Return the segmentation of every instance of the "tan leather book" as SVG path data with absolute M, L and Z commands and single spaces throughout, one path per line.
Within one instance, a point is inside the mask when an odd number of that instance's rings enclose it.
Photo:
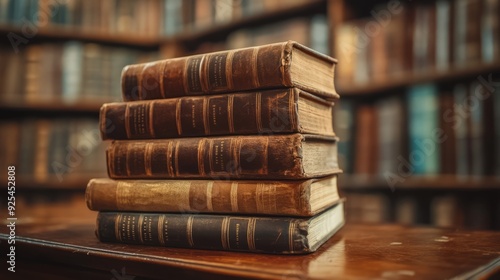
M 130 65 L 125 67 L 122 72 L 122 93 L 124 101 L 159 99 L 187 96 L 232 92 L 256 89 L 263 89 L 287 87 L 296 87 L 326 99 L 338 99 L 334 86 L 334 70 L 337 60 L 317 52 L 293 41 L 279 43 L 191 56 L 157 61 L 148 63 Z
M 215 213 L 259 214 L 264 215 L 299 216 L 312 216 L 335 204 L 340 199 L 337 187 L 337 175 L 317 179 L 301 180 L 275 180 L 271 181 L 255 180 L 114 180 L 107 178 L 99 178 L 90 180 L 86 189 L 86 202 L 89 209 L 96 211 L 126 211 L 149 212 Z

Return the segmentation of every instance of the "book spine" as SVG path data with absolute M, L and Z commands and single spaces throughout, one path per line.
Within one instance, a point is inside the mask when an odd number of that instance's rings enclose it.
M 453 97 L 452 93 L 450 89 L 446 89 L 444 92 L 440 93 L 439 98 L 439 103 L 440 105 L 439 114 L 444 117 L 439 118 L 439 126 L 442 130 L 446 136 L 443 140 L 439 145 L 441 154 L 440 153 L 440 158 L 441 174 L 446 174 L 455 175 L 456 171 L 456 155 L 456 131 L 459 131 L 454 128 L 455 122 L 449 120 L 456 114 L 455 109 Z
M 122 93 L 124 101 L 159 99 L 187 96 L 239 91 L 261 88 L 284 87 L 291 87 L 291 82 L 288 61 L 284 62 L 285 49 L 291 46 L 287 43 L 282 43 L 243 49 L 233 50 L 159 61 L 143 64 L 130 65 L 125 67 L 122 72 Z
M 410 164 L 412 165 L 414 174 L 423 175 L 434 175 L 440 173 L 440 148 L 438 144 L 439 138 L 439 134 L 435 132 L 439 130 L 438 87 L 434 84 L 422 84 L 409 89 L 407 95 L 408 117 L 409 146 L 410 154 L 409 152 Z
M 366 174 L 371 175 L 375 174 L 378 160 L 378 136 L 372 137 L 377 134 L 377 125 L 376 112 L 374 107 L 370 105 L 359 105 L 357 109 L 357 117 L 358 123 L 355 134 L 357 135 L 355 145 L 354 172 L 360 174 Z
M 97 227 L 96 234 L 101 242 L 112 242 L 186 248 L 275 253 L 306 253 L 308 249 L 307 231 L 308 227 L 302 220 L 287 218 L 244 217 L 216 215 L 190 215 L 170 214 L 117 212 L 99 212 L 97 219 Z
M 309 201 L 311 180 L 303 181 L 292 181 L 288 183 L 257 181 L 177 180 L 126 180 L 118 181 L 107 179 L 91 179 L 86 190 L 86 200 L 88 209 L 98 211 L 127 211 L 150 212 L 182 212 L 262 214 L 292 216 L 311 216 L 311 209 Z
M 375 134 L 378 138 L 378 148 L 376 145 L 374 149 L 378 149 L 378 158 L 374 159 L 376 160 L 375 169 L 380 176 L 387 176 L 387 174 L 398 172 L 398 162 L 395 160 L 398 156 L 403 154 L 402 144 L 404 141 L 403 137 L 404 133 L 404 117 L 403 100 L 399 97 L 396 96 L 384 99 L 376 103 L 374 116 L 377 120 L 377 124 L 375 130 Z
M 436 45 L 435 49 L 436 67 L 439 70 L 447 70 L 450 66 L 450 53 L 451 23 L 452 25 L 451 16 L 451 4 L 449 0 L 437 0 L 436 3 L 436 18 L 435 16 L 436 24 Z
M 485 148 L 488 146 L 484 146 L 484 133 L 483 126 L 485 121 L 484 116 L 484 102 L 482 100 L 478 100 L 470 114 L 470 131 L 471 159 L 471 175 L 480 176 L 485 176 L 485 165 L 484 167 L 485 159 Z M 476 81 L 469 85 L 469 97 L 472 98 L 484 93 L 480 93 L 485 89 Z
M 294 89 L 272 91 L 230 94 L 226 95 L 188 97 L 160 100 L 114 103 L 104 104 L 101 108 L 100 123 L 102 139 L 138 139 L 171 138 L 212 135 L 251 134 L 260 134 L 268 132 L 284 133 L 299 132 L 297 106 L 298 92 Z
M 354 169 L 353 167 L 354 163 L 354 150 L 355 134 L 354 123 L 356 112 L 356 107 L 353 101 L 354 100 L 344 99 L 341 101 L 336 103 L 333 109 L 335 110 L 334 117 L 334 130 L 339 138 L 338 147 L 338 154 L 339 166 L 342 166 L 343 172 L 347 174 L 353 173 Z
M 301 154 L 302 150 L 302 136 L 298 134 L 293 135 L 271 136 L 237 136 L 202 138 L 181 138 L 177 139 L 124 141 L 116 140 L 109 146 L 106 153 L 109 177 L 115 179 L 130 179 L 153 178 L 165 179 L 174 178 L 193 178 L 234 179 L 243 178 L 250 179 L 261 178 L 286 179 L 305 178 Z
M 500 146 L 497 145 L 500 143 L 500 97 L 498 94 L 492 94 L 493 102 L 491 102 L 494 109 L 494 115 L 493 119 L 494 125 L 494 136 L 493 141 L 495 141 L 496 145 L 492 145 L 495 147 L 495 153 L 492 153 L 494 158 L 494 163 L 492 168 L 496 178 L 500 178 Z M 494 89 L 494 92 L 496 93 L 500 92 L 500 85 L 497 84 Z M 497 227 L 500 227 L 500 220 L 497 224 Z M 500 203 L 498 209 L 500 210 Z M 500 10 L 500 4 L 499 7 Z M 499 212 L 496 213 L 500 213 L 500 211 Z
M 465 176 L 469 174 L 469 163 L 473 160 L 469 157 L 468 150 L 468 136 L 467 138 L 469 127 L 467 124 L 467 119 L 458 118 L 458 125 L 455 121 L 455 156 L 456 160 L 455 165 L 455 174 L 459 176 Z M 458 84 L 454 86 L 453 93 L 454 106 L 455 110 L 461 106 L 463 106 L 464 100 L 467 100 L 467 90 L 465 84 Z M 454 114 L 458 114 L 455 111 Z

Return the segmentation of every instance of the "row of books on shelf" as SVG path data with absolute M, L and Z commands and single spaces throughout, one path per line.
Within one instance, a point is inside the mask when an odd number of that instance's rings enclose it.
M 446 228 L 489 229 L 500 229 L 500 202 L 497 195 L 489 197 L 484 194 L 473 195 L 466 193 L 453 193 L 455 194 L 442 193 L 426 194 L 418 196 L 414 194 L 402 194 L 368 193 L 350 192 L 346 194 L 348 198 L 345 204 L 347 222 L 358 223 L 395 223 L 409 225 L 429 225 Z
M 105 46 L 96 44 L 70 41 L 62 44 L 56 43 L 33 44 L 26 47 L 17 54 L 13 54 L 10 48 L 0 48 L 0 60 L 4 63 L 0 64 L 0 100 L 7 104 L 42 103 L 57 101 L 68 103 L 73 103 L 84 100 L 100 102 L 119 100 L 120 96 L 120 71 L 125 65 L 155 58 L 158 52 L 145 52 L 126 48 Z
M 386 81 L 400 76 L 405 73 L 427 73 L 431 71 L 441 71 L 500 60 L 500 4 L 498 0 L 440 0 L 404 6 L 400 5 L 396 7 L 389 5 L 381 6 L 372 11 L 372 17 L 348 21 L 336 28 L 336 42 L 337 58 L 345 63 L 341 64 L 338 69 L 339 83 L 345 88 L 353 83 L 362 84 L 372 81 Z
M 213 42 L 207 41 L 201 44 L 194 50 L 191 51 L 194 53 L 202 53 L 255 46 L 256 45 L 262 45 L 289 40 L 293 40 L 309 47 L 321 53 L 326 54 L 330 54 L 329 45 L 329 38 L 328 34 L 329 30 L 327 17 L 323 14 L 316 14 L 309 17 L 297 17 L 274 23 L 267 24 L 255 27 L 249 27 L 244 29 L 240 29 L 232 32 L 227 36 L 227 40 L 223 41 Z
M 410 175 L 425 175 L 454 174 L 458 176 L 492 176 L 500 174 L 500 101 L 499 95 L 500 87 L 482 84 L 478 81 L 439 86 L 432 84 L 417 85 L 408 89 L 406 95 L 385 96 L 372 102 L 365 102 L 343 99 L 336 107 L 335 120 L 335 130 L 341 139 L 339 145 L 339 156 L 345 173 L 349 173 L 380 176 L 384 178 L 391 184 L 396 184 Z
M 4 121 L 0 122 L 1 150 L 0 165 L 4 167 L 9 166 L 16 166 L 16 172 L 20 180 L 36 183 L 62 183 L 73 178 L 83 179 L 98 174 L 105 174 L 106 167 L 104 154 L 105 146 L 100 140 L 99 131 L 97 127 L 97 120 L 84 118 L 78 119 L 44 119 L 40 118 L 34 119 Z
M 294 0 L 290 1 L 280 0 L 274 1 L 256 0 L 189 0 L 185 1 L 179 0 L 165 0 L 164 11 L 163 34 L 167 36 L 175 35 L 187 32 L 206 30 L 214 26 L 222 25 L 264 12 L 271 12 L 289 7 L 293 7 L 308 2 L 304 0 Z
M 128 0 L 109 0 L 105 1 L 95 0 L 1 0 L 0 5 L 0 24 L 7 24 L 17 26 L 33 26 L 41 28 L 60 28 L 75 29 L 90 33 L 105 34 L 134 34 L 141 37 L 157 38 L 161 36 L 175 35 L 183 32 L 204 29 L 217 24 L 221 24 L 265 11 L 270 11 L 304 3 L 304 0 L 285 1 L 241 0 L 144 0 L 140 1 Z
M 0 2 L 0 23 L 20 27 L 56 29 L 65 28 L 72 30 L 79 30 L 84 32 L 116 34 L 135 34 L 141 37 L 157 37 L 162 31 L 162 18 L 165 5 L 165 1 L 155 0 L 133 1 L 124 1 L 112 0 L 108 1 L 90 0 L 4 0 Z
M 317 14 L 310 17 L 298 17 L 275 23 L 265 25 L 236 31 L 230 34 L 226 43 L 226 48 L 230 49 L 246 47 L 256 45 L 262 45 L 280 41 L 293 40 L 305 45 L 321 53 L 326 54 L 330 53 L 329 48 L 329 38 L 328 34 L 329 30 L 328 18 L 323 14 Z

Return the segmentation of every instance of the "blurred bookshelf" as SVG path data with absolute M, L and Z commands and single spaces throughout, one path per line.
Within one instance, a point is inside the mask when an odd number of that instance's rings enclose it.
M 482 80 L 498 81 L 500 72 L 500 5 L 499 0 L 437 0 L 405 2 L 385 0 L 370 1 L 322 0 L 265 1 L 261 0 L 149 0 L 143 1 L 121 0 L 106 1 L 90 0 L 0 0 L 0 103 L 1 167 L 13 164 L 19 167 L 20 189 L 83 189 L 90 177 L 106 177 L 104 153 L 105 144 L 92 144 L 92 151 L 80 158 L 62 180 L 54 180 L 54 162 L 68 166 L 79 143 L 88 143 L 96 128 L 101 103 L 121 100 L 120 73 L 127 64 L 289 40 L 294 40 L 339 59 L 336 74 L 337 89 L 342 97 L 335 107 L 335 131 L 340 136 L 339 151 L 342 169 L 339 186 L 348 199 L 347 213 L 357 213 L 361 205 L 370 205 L 368 218 L 354 215 L 357 222 L 398 222 L 398 211 L 422 211 L 428 218 L 413 220 L 428 225 L 500 229 L 500 173 L 500 105 L 497 84 L 495 92 Z M 431 214 L 438 209 L 451 213 L 464 198 L 464 193 L 473 193 L 474 203 L 467 204 L 473 216 L 488 210 L 488 223 L 452 223 L 458 219 L 450 213 L 448 219 L 432 219 Z M 485 90 L 491 93 L 484 99 L 472 99 L 478 106 L 459 115 L 460 125 L 456 125 L 457 106 L 471 106 L 473 89 L 483 85 L 479 96 L 486 96 Z M 433 148 L 420 164 L 413 164 L 409 155 L 418 153 L 420 147 L 413 144 L 416 139 Z M 447 140 L 426 142 L 434 129 L 441 129 Z M 384 175 L 388 172 L 397 178 L 392 189 Z M 482 207 L 474 201 L 486 201 Z M 412 223 L 408 215 L 404 223 Z
M 366 95 L 375 94 L 392 91 L 405 88 L 415 84 L 430 83 L 452 83 L 462 79 L 469 79 L 480 75 L 492 73 L 498 73 L 500 70 L 500 61 L 495 62 L 478 63 L 461 68 L 444 71 L 440 70 L 432 69 L 424 73 L 413 73 L 403 74 L 390 80 L 350 86 L 345 86 L 345 88 L 339 88 L 339 92 L 343 92 L 343 96 L 359 96 L 366 97 Z
M 492 176 L 467 176 L 462 177 L 451 175 L 425 176 L 416 176 L 405 179 L 395 187 L 391 187 L 385 179 L 383 178 L 371 176 L 370 177 L 359 175 L 345 175 L 347 176 L 342 176 L 340 185 L 343 190 L 387 190 L 391 192 L 410 190 L 411 191 L 417 191 L 421 190 L 425 191 L 434 190 L 452 190 L 476 191 L 480 192 L 489 190 L 494 191 L 500 191 L 500 179 Z
M 349 221 L 370 223 L 391 222 L 406 224 L 422 224 L 443 227 L 487 229 L 500 229 L 500 146 L 500 104 L 498 79 L 500 75 L 500 1 L 491 0 L 434 0 L 416 2 L 374 1 L 369 4 L 359 1 L 335 1 L 341 11 L 330 11 L 338 17 L 333 30 L 333 56 L 339 59 L 336 83 L 342 98 L 335 108 L 335 130 L 340 138 L 339 151 L 344 173 L 338 181 L 348 200 L 346 210 Z
M 212 26 L 203 26 L 186 33 L 175 35 L 172 37 L 167 37 L 165 41 L 179 41 L 192 44 L 199 44 L 206 40 L 221 39 L 232 33 L 241 29 L 245 29 L 266 24 L 275 23 L 297 17 L 302 17 L 313 14 L 323 14 L 326 7 L 327 1 L 323 0 L 312 0 L 308 1 L 274 1 L 273 7 L 266 8 L 265 1 L 257 1 L 253 4 L 249 1 L 247 5 L 256 5 L 261 7 L 250 8 L 250 10 L 255 9 L 256 11 L 252 12 L 238 12 L 233 20 L 224 21 L 220 24 Z M 234 1 L 234 3 L 243 3 L 243 1 Z M 262 8 L 260 12 L 257 11 Z M 196 25 L 196 17 L 195 22 Z

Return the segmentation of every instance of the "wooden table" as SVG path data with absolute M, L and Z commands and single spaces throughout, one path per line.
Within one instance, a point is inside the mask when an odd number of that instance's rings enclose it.
M 428 228 L 413 228 L 389 225 L 347 225 L 315 253 L 301 256 L 288 256 L 181 249 L 100 243 L 94 236 L 94 224 L 87 222 L 60 223 L 55 222 L 40 224 L 33 221 L 25 224 L 19 223 L 16 227 L 16 274 L 8 272 L 4 261 L 0 279 L 10 279 L 14 276 L 19 279 L 104 279 L 127 280 L 148 278 L 167 279 L 222 279 L 245 278 L 276 279 L 441 279 L 459 276 L 466 276 L 500 274 L 500 232 L 484 232 L 458 231 Z M 9 249 L 6 241 L 8 237 L 6 227 L 2 225 L 0 237 L 2 261 Z

